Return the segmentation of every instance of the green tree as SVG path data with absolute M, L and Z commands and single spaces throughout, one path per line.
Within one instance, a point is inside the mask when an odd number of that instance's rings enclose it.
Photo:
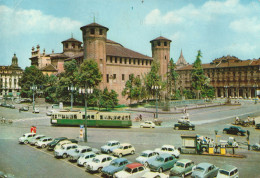
M 176 65 L 173 60 L 172 57 L 169 63 L 169 67 L 168 70 L 169 68 L 168 79 L 168 84 L 170 96 L 172 96 L 177 99 L 179 96 L 177 92 L 176 84 L 176 80 L 177 80 L 179 75 L 178 74 L 175 69 L 176 69 Z M 173 91 L 174 89 L 174 93 Z
M 39 90 L 43 89 L 43 85 L 44 85 L 46 81 L 45 82 L 45 77 L 43 73 L 38 68 L 34 66 L 29 66 L 31 67 L 26 67 L 20 80 L 19 79 L 19 84 L 21 87 L 21 96 L 24 97 L 32 97 L 32 91 L 30 89 L 31 86 L 36 85 Z
M 118 106 L 118 94 L 113 90 L 112 89 L 110 93 L 106 87 L 103 92 L 102 96 L 100 100 L 100 106 L 106 108 L 108 111 L 108 108 L 114 108 L 117 104 Z
M 45 98 L 47 102 L 56 102 L 56 91 L 58 84 L 58 80 L 57 76 L 53 75 L 46 75 L 45 78 L 46 84 L 45 82 L 44 88 L 44 92 Z

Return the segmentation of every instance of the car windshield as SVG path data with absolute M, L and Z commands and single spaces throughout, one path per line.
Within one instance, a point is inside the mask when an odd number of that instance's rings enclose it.
M 107 146 L 112 146 L 112 143 L 107 143 Z
M 160 157 L 157 157 L 156 160 L 160 162 L 164 162 L 164 158 Z
M 25 134 L 22 136 L 25 137 Z
M 112 161 L 111 164 L 113 166 L 118 166 L 118 162 Z
M 167 151 L 167 148 L 163 147 L 164 148 L 160 148 L 162 149 L 160 150 Z
M 63 146 L 61 146 L 61 149 L 65 149 L 65 147 Z
M 182 162 L 178 162 L 177 161 L 176 166 L 181 167 L 185 167 L 185 164 L 181 163 Z
M 204 171 L 204 168 L 200 167 L 196 167 L 196 170 L 199 171 Z
M 77 149 L 74 151 L 77 153 L 81 152 Z
M 141 153 L 140 157 L 141 156 L 144 157 L 148 157 L 148 154 L 146 153 Z
M 93 162 L 98 163 L 100 162 L 100 160 L 95 158 L 94 157 Z
M 126 172 L 131 173 L 132 171 L 133 170 L 127 167 L 125 169 Z
M 220 173 L 221 174 L 229 176 L 229 172 L 224 170 L 221 170 L 219 171 Z

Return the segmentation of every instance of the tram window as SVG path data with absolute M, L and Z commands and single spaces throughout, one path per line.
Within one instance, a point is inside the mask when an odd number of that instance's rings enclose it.
M 116 116 L 114 116 L 114 120 L 116 120 Z
M 74 119 L 77 119 L 77 115 L 74 115 Z
M 108 116 L 108 119 L 111 120 L 112 120 L 111 116 Z
M 94 119 L 94 115 L 91 115 L 91 119 Z
M 122 120 L 124 120 L 124 116 L 122 116 Z
M 85 119 L 85 115 L 82 115 L 82 118 Z
M 65 115 L 62 115 L 62 118 L 65 119 Z
M 73 119 L 73 115 L 70 115 L 70 119 Z
M 90 115 L 87 115 L 87 119 L 90 119 Z
M 125 116 L 126 120 L 128 120 L 128 116 Z
M 103 120 L 103 116 L 101 114 L 100 116 L 100 120 Z
M 119 116 L 116 118 L 119 120 L 122 118 Z

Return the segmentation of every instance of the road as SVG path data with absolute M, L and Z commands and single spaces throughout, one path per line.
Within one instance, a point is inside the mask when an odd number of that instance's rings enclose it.
M 17 177 L 25 178 L 38 177 L 96 177 L 100 174 L 89 174 L 75 164 L 63 159 L 57 159 L 53 157 L 53 152 L 46 151 L 45 149 L 40 149 L 26 145 L 22 145 L 18 144 L 18 138 L 25 133 L 30 131 L 30 126 L 35 125 L 37 128 L 37 133 L 41 133 L 49 136 L 56 137 L 65 136 L 71 138 L 78 138 L 79 134 L 79 128 L 75 127 L 53 127 L 50 125 L 49 118 L 45 116 L 45 113 L 35 114 L 28 112 L 19 113 L 16 108 L 15 110 L 0 107 L 0 117 L 11 118 L 16 122 L 10 125 L 5 124 L 0 125 L 0 170 L 13 174 Z M 222 129 L 227 126 L 230 126 L 233 121 L 235 116 L 246 117 L 250 114 L 253 118 L 253 113 L 258 112 L 260 106 L 244 102 L 242 106 L 220 107 L 205 108 L 197 110 L 190 110 L 189 113 L 192 121 L 196 126 L 196 131 L 176 131 L 172 129 L 173 125 L 182 114 L 174 115 L 159 115 L 159 119 L 163 120 L 163 125 L 154 129 L 141 129 L 138 122 L 133 123 L 133 127 L 128 129 L 110 128 L 88 128 L 88 143 L 79 143 L 82 145 L 87 145 L 98 149 L 109 140 L 118 140 L 121 142 L 128 142 L 134 145 L 137 151 L 135 155 L 125 156 L 131 161 L 135 161 L 135 158 L 144 150 L 148 149 L 152 150 L 166 144 L 170 144 L 181 148 L 182 141 L 180 137 L 181 134 L 197 134 L 207 136 L 211 138 L 215 138 L 215 130 L 218 130 L 221 138 L 227 140 L 230 135 L 226 135 L 222 134 Z M 222 163 L 229 164 L 239 167 L 240 177 L 260 177 L 259 163 L 260 157 L 259 152 L 249 151 L 247 149 L 245 136 L 234 136 L 241 145 L 236 151 L 236 153 L 246 155 L 246 158 L 232 158 L 212 156 L 192 155 L 181 155 L 180 158 L 187 158 L 193 160 L 196 164 L 202 162 L 209 162 L 221 167 Z M 244 128 L 251 131 L 250 142 L 253 143 L 259 142 L 260 130 L 256 130 L 252 127 Z M 142 113 L 144 120 L 152 120 L 153 113 Z M 140 113 L 132 113 L 133 118 Z

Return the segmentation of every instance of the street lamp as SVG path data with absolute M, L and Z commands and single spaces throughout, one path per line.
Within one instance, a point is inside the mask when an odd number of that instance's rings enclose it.
M 153 88 L 151 89 L 155 90 L 156 94 L 156 118 L 158 118 L 158 105 L 157 96 L 158 98 L 157 94 L 159 89 L 161 89 L 161 86 L 157 85 L 151 87 Z
M 85 105 L 85 121 L 84 125 L 85 129 L 85 134 L 84 141 L 87 142 L 87 94 L 92 94 L 93 92 L 93 88 L 87 88 L 86 83 L 84 88 L 79 88 L 79 93 L 85 94 L 84 95 Z
M 73 92 L 78 89 L 72 85 L 74 84 L 71 84 L 71 87 L 68 87 L 68 91 L 71 91 L 71 110 L 73 107 Z
M 34 85 L 34 82 L 33 84 L 30 88 L 33 92 L 33 112 L 35 108 L 35 104 L 34 93 L 37 89 L 37 86 Z
M 259 85 L 255 84 L 253 86 L 255 90 L 255 104 L 257 104 L 257 90 L 258 86 Z

